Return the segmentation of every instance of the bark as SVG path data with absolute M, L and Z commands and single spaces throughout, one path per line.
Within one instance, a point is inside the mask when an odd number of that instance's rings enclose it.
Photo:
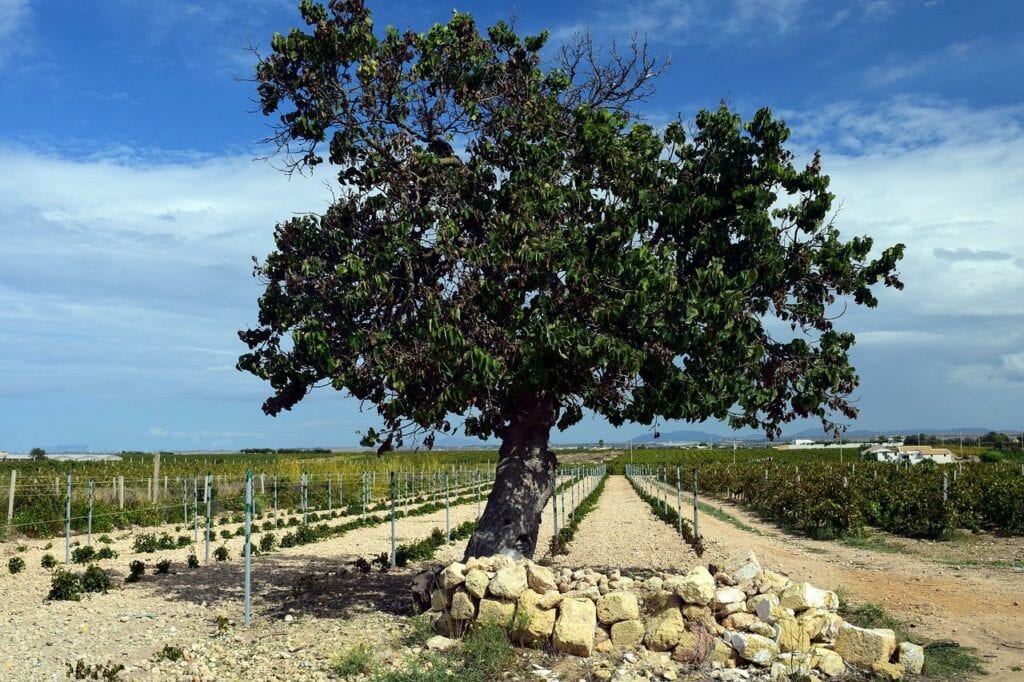
M 503 431 L 494 485 L 477 529 L 472 536 L 466 549 L 465 558 L 502 554 L 532 558 L 535 552 L 542 512 L 550 496 L 555 473 L 556 458 L 548 448 L 550 431 L 557 417 L 557 408 L 550 398 L 531 396 L 520 401 L 520 409 Z

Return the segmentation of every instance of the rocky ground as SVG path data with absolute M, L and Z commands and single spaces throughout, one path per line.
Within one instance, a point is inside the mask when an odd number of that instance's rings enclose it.
M 242 626 L 242 572 L 239 537 L 226 541 L 233 560 L 189 570 L 185 565 L 188 548 L 140 556 L 131 552 L 131 534 L 114 535 L 119 558 L 100 563 L 112 573 L 115 586 L 109 593 L 87 596 L 80 602 L 45 602 L 50 575 L 38 565 L 45 550 L 63 559 L 63 548 L 44 550 L 46 542 L 27 542 L 28 550 L 18 553 L 14 542 L 0 544 L 3 565 L 14 555 L 25 557 L 26 571 L 14 576 L 0 570 L 0 631 L 0 680 L 66 679 L 68 666 L 81 658 L 90 665 L 124 664 L 121 679 L 173 680 L 336 679 L 330 661 L 357 642 L 369 643 L 375 659 L 385 668 L 399 666 L 422 646 L 402 637 L 410 630 L 408 584 L 417 567 L 364 574 L 354 570 L 351 561 L 388 551 L 389 526 L 353 530 L 342 537 L 277 552 L 253 559 L 253 626 Z M 1024 576 L 1013 571 L 946 567 L 918 558 L 791 537 L 744 515 L 753 532 L 705 516 L 700 523 L 709 549 L 701 561 L 710 563 L 741 550 L 754 549 L 767 566 L 826 588 L 842 588 L 856 599 L 880 602 L 931 637 L 953 637 L 989 656 L 990 679 L 1015 679 L 1024 660 L 1020 631 Z M 673 529 L 654 517 L 622 477 L 611 477 L 596 509 L 583 520 L 567 556 L 546 557 L 557 566 L 615 566 L 641 574 L 699 562 Z M 534 652 L 522 678 L 581 679 L 595 674 L 592 663 Z M 420 540 L 444 523 L 444 511 L 397 521 L 398 543 Z M 173 560 L 172 575 L 147 575 L 139 584 L 122 584 L 129 560 L 143 557 L 151 567 L 159 557 Z M 550 505 L 542 521 L 537 556 L 541 560 L 553 534 Z M 434 561 L 445 562 L 461 558 L 465 541 L 442 547 Z M 452 527 L 477 515 L 472 502 L 452 510 Z M 630 662 L 624 659 L 620 664 L 656 676 L 660 660 Z M 182 661 L 157 660 L 166 646 L 171 657 L 181 649 Z

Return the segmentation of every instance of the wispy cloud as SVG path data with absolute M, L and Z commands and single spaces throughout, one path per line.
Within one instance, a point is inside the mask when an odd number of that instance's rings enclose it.
M 1006 252 L 980 249 L 970 249 L 961 247 L 953 250 L 937 247 L 932 250 L 936 258 L 952 261 L 1000 261 L 1012 259 L 1012 255 Z
M 28 23 L 30 13 L 28 0 L 0 0 L 0 67 L 3 67 L 7 58 L 17 50 L 19 46 L 25 44 L 25 38 L 19 34 Z

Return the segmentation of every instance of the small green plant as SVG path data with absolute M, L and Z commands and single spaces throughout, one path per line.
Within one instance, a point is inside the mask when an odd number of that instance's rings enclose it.
M 214 556 L 215 560 L 221 562 L 229 560 L 230 556 L 229 551 L 226 546 L 222 545 L 214 550 Z
M 28 546 L 20 542 L 17 546 L 17 552 L 21 553 L 26 551 L 28 550 Z
M 66 663 L 68 670 L 68 677 L 72 679 L 81 680 L 103 680 L 109 682 L 119 679 L 120 674 L 124 669 L 124 665 L 112 663 L 100 664 L 88 664 L 82 659 L 78 659 L 74 665 L 70 663 Z
M 20 557 L 12 557 L 8 562 L 8 569 L 11 574 L 16 574 L 21 572 L 25 568 L 25 564 L 24 560 Z
M 47 542 L 43 549 L 45 550 L 49 550 L 53 548 L 53 544 L 51 540 L 50 542 Z
M 101 547 L 96 553 L 95 558 L 98 560 L 110 559 L 114 559 L 118 557 L 118 553 L 109 547 Z
M 81 564 L 85 564 L 94 561 L 96 558 L 96 552 L 94 548 L 90 546 L 80 546 L 71 551 L 71 558 L 74 563 Z
M 187 563 L 188 567 L 191 569 L 199 568 L 200 564 L 197 557 L 194 553 L 188 554 Z
M 274 529 L 274 523 L 270 521 L 266 521 L 262 523 L 261 527 L 263 531 L 269 531 Z
M 129 566 L 129 575 L 125 578 L 125 582 L 130 583 L 138 582 L 143 576 L 145 572 L 145 562 L 138 560 L 133 560 Z
M 169 645 L 165 645 L 154 657 L 156 661 L 165 661 L 163 660 L 174 662 L 178 661 L 183 657 L 184 653 L 181 647 Z
M 113 543 L 113 540 L 107 534 L 99 535 L 98 542 L 100 543 L 109 545 Z
M 171 562 L 169 559 L 162 559 L 156 563 L 155 570 L 156 574 L 164 575 L 168 574 L 170 570 Z
M 925 664 L 923 671 L 924 675 L 931 679 L 947 680 L 958 680 L 965 679 L 972 674 L 983 675 L 988 674 L 977 654 L 977 649 L 970 647 L 962 647 L 955 643 L 942 641 L 926 646 Z
M 110 587 L 110 581 L 109 577 L 105 571 L 95 564 L 91 564 L 87 568 L 81 578 L 81 583 L 83 591 L 96 593 L 101 592 L 106 592 Z
M 59 569 L 54 572 L 51 581 L 51 588 L 46 598 L 55 601 L 80 601 L 83 590 L 81 580 L 79 576 L 63 569 Z
M 52 554 L 47 553 L 42 556 L 40 563 L 41 567 L 45 569 L 49 569 L 53 568 L 57 565 L 57 561 Z
M 229 539 L 234 535 L 231 531 L 226 529 L 222 529 L 220 532 L 220 537 L 225 540 Z
M 133 550 L 138 553 L 151 553 L 156 551 L 158 547 L 158 542 L 156 536 L 152 534 L 147 534 L 143 533 L 135 537 L 133 541 Z
M 190 546 L 192 540 L 186 535 L 182 535 L 177 537 L 176 543 L 178 548 Z
M 373 656 L 372 648 L 364 643 L 358 643 L 337 656 L 332 662 L 331 667 L 334 673 L 342 677 L 367 674 L 372 670 Z
M 260 551 L 266 553 L 270 552 L 274 550 L 277 542 L 276 536 L 271 533 L 267 533 L 260 538 L 259 547 Z
M 231 622 L 229 618 L 223 615 L 219 615 L 215 617 L 215 622 L 217 629 L 218 633 L 224 634 L 230 628 Z

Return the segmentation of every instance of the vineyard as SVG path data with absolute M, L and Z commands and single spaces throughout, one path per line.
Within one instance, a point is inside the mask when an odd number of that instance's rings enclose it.
M 1024 534 L 1024 465 L 1014 462 L 903 466 L 861 460 L 852 452 L 841 462 L 837 453 L 760 451 L 738 451 L 734 463 L 731 451 L 634 451 L 634 462 L 661 477 L 665 485 L 674 490 L 678 471 L 683 491 L 692 485 L 692 471 L 696 468 L 701 494 L 720 497 L 746 506 L 763 517 L 821 540 L 859 534 L 870 527 L 909 537 L 939 539 L 956 529 L 984 530 L 1017 535 Z
M 33 675 L 58 672 L 81 656 L 88 671 L 115 660 L 129 663 L 123 679 L 134 679 L 152 667 L 168 678 L 223 679 L 304 676 L 312 669 L 337 677 L 326 664 L 354 641 L 389 648 L 371 614 L 406 614 L 411 574 L 432 562 L 458 560 L 482 512 L 493 476 L 493 452 L 374 457 L 348 455 L 164 457 L 160 463 L 158 500 L 151 500 L 154 458 L 148 457 L 117 463 L 19 463 L 16 508 L 34 493 L 49 506 L 29 506 L 55 515 L 12 530 L 7 542 L 0 543 L 9 570 L 0 575 L 0 589 L 11 596 L 3 616 L 22 625 L 17 640 L 0 641 L 0 663 L 34 659 Z M 640 576 L 701 562 L 694 549 L 699 545 L 705 562 L 717 563 L 757 542 L 757 552 L 829 587 L 858 587 L 877 600 L 893 588 L 891 575 L 879 583 L 845 583 L 823 562 L 810 567 L 792 557 L 772 557 L 772 546 L 702 512 L 698 531 L 691 496 L 695 469 L 702 501 L 730 500 L 779 523 L 819 537 L 856 533 L 889 515 L 894 532 L 943 535 L 940 527 L 1019 528 L 1012 501 L 1006 501 L 1007 521 L 1001 521 L 989 492 L 994 485 L 1006 499 L 1021 499 L 1021 470 L 1008 463 L 910 469 L 829 455 L 765 451 L 732 451 L 634 450 L 632 466 L 627 452 L 564 454 L 554 491 L 542 517 L 536 558 L 557 567 L 618 566 Z M 251 643 L 283 636 L 304 652 L 282 662 L 272 645 L 266 652 L 234 638 L 251 631 Z M 50 536 L 65 534 L 67 475 L 72 475 L 73 533 L 66 560 Z M 245 629 L 242 609 L 247 537 L 251 564 L 252 625 Z M 960 577 L 933 596 L 952 609 L 963 588 Z M 242 472 L 252 466 L 252 515 L 246 518 Z M 979 628 L 997 628 L 1013 620 L 996 608 Z M 126 479 L 126 509 L 119 510 L 115 480 Z M 94 481 L 92 533 L 88 534 L 88 480 Z M 947 620 L 930 625 L 934 637 L 946 636 Z M 207 470 L 213 480 L 208 514 L 204 498 Z M 160 658 L 166 647 L 184 652 L 179 660 Z M 351 621 L 355 628 L 346 640 L 336 624 Z M 972 493 L 990 501 L 971 506 L 965 502 Z M 985 594 L 1003 594 L 999 583 L 985 586 Z M 70 648 L 46 646 L 46 642 L 67 640 Z M 89 630 L 67 628 L 83 619 Z M 947 481 L 945 506 L 942 502 L 943 474 Z M 879 569 L 896 570 L 891 563 L 879 562 Z

